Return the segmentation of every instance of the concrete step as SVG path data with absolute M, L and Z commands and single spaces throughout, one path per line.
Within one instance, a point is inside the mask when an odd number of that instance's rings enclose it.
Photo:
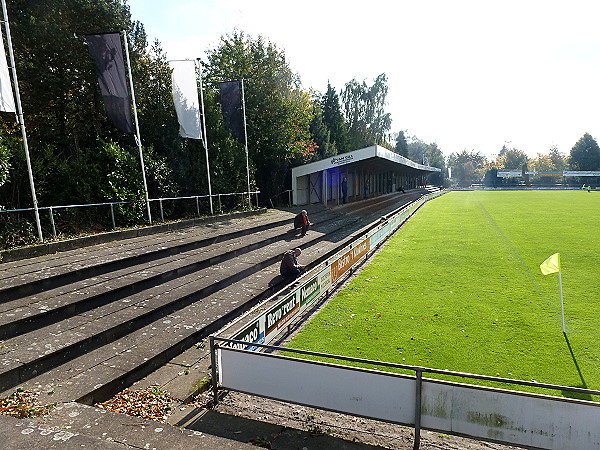
M 262 276 L 258 278 L 259 292 L 269 289 L 268 282 L 275 278 L 282 252 L 282 246 L 278 241 L 264 246 L 227 263 L 222 263 L 208 267 L 203 271 L 174 279 L 168 282 L 128 297 L 122 302 L 112 303 L 96 308 L 88 313 L 70 317 L 55 324 L 2 341 L 0 352 L 0 389 L 4 390 L 59 365 L 67 359 L 75 357 L 120 338 L 131 332 L 184 308 L 189 309 L 195 307 L 202 299 L 255 273 L 267 266 L 274 265 L 272 277 L 266 283 Z M 328 229 L 321 233 L 314 231 L 302 240 L 304 246 L 315 245 L 334 232 L 342 230 L 350 223 L 355 222 L 355 218 L 333 220 L 328 225 Z
M 0 303 L 70 284 L 88 278 L 95 277 L 130 266 L 158 260 L 203 247 L 211 243 L 222 242 L 251 234 L 263 230 L 290 223 L 293 216 L 290 212 L 281 211 L 243 219 L 238 219 L 230 223 L 223 222 L 171 232 L 164 236 L 157 235 L 145 236 L 119 242 L 117 246 L 112 243 L 63 252 L 55 255 L 38 257 L 0 264 Z
M 206 242 L 204 246 L 151 262 L 132 260 L 130 266 L 102 276 L 78 281 L 68 285 L 50 289 L 39 294 L 15 299 L 0 305 L 0 339 L 7 339 L 62 320 L 84 312 L 122 299 L 153 287 L 199 271 L 249 252 L 255 249 L 290 237 L 290 224 L 286 219 L 284 226 L 275 221 L 273 228 L 259 230 L 250 235 L 219 242 Z M 339 218 L 339 214 L 328 213 L 319 215 L 319 227 L 327 230 L 330 224 Z
M 2 448 L 6 450 L 39 449 L 73 449 L 77 448 L 98 449 L 125 449 L 129 448 L 147 449 L 176 450 L 184 448 L 195 449 L 219 449 L 223 450 L 256 449 L 253 445 L 228 437 L 221 437 L 217 433 L 211 434 L 198 431 L 187 430 L 167 424 L 111 412 L 76 403 L 58 404 L 48 416 L 31 419 L 17 419 L 0 415 L 0 431 L 2 435 Z

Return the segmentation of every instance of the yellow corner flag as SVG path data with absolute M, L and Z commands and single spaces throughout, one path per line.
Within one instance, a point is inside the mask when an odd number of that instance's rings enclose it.
M 543 275 L 545 275 L 553 273 L 560 272 L 561 268 L 560 267 L 560 253 L 555 253 L 544 261 L 540 266 L 541 271 Z

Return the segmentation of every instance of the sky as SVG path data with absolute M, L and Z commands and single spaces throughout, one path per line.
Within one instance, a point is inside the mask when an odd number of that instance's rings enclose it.
M 338 92 L 353 78 L 370 85 L 381 72 L 387 75 L 389 88 L 387 109 L 393 120 L 391 132 L 403 131 L 428 143 L 436 142 L 445 155 L 465 150 L 479 152 L 493 159 L 504 146 L 521 150 L 533 158 L 538 153 L 547 153 L 554 145 L 567 156 L 575 143 L 587 132 L 600 141 L 600 1 L 594 0 L 361 0 L 128 0 L 133 19 L 143 22 L 150 41 L 159 40 L 169 59 L 206 58 L 206 50 L 217 48 L 221 36 L 239 30 L 255 38 L 261 35 L 284 51 L 290 67 L 299 74 L 303 87 L 325 93 L 329 81 Z

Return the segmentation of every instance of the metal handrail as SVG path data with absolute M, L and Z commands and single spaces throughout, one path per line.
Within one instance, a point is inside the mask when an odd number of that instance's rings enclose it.
M 288 352 L 311 356 L 321 357 L 329 359 L 347 361 L 413 371 L 424 373 L 429 373 L 464 378 L 476 379 L 511 384 L 555 390 L 567 391 L 577 393 L 592 395 L 600 395 L 600 390 L 595 390 L 537 382 L 484 375 L 418 366 L 364 359 L 340 355 L 330 354 L 271 345 L 253 342 L 252 346 L 279 352 Z M 219 341 L 231 344 L 237 344 L 248 345 L 248 342 L 233 339 L 211 336 L 215 341 Z M 253 353 L 249 350 L 235 349 L 239 351 Z
M 57 234 L 54 218 L 54 211 L 60 209 L 66 209 L 87 207 L 110 206 L 111 211 L 112 227 L 116 229 L 116 224 L 114 210 L 114 205 L 124 205 L 129 204 L 144 203 L 144 200 L 127 200 L 125 201 L 107 202 L 84 204 L 78 204 L 38 207 L 37 210 L 47 210 L 50 214 L 50 220 L 52 228 L 53 237 L 56 238 Z M 220 212 L 222 208 L 221 197 L 233 196 L 238 195 L 247 196 L 256 195 L 256 205 L 258 205 L 258 195 L 260 191 L 240 192 L 206 195 L 199 195 L 176 197 L 169 197 L 148 199 L 148 202 L 158 202 L 161 214 L 161 221 L 164 222 L 163 201 L 167 201 L 191 199 L 196 199 L 197 215 L 200 216 L 200 212 L 199 199 L 212 198 L 218 198 Z M 0 214 L 5 213 L 28 212 L 35 211 L 35 208 L 3 209 L 0 205 Z M 249 197 L 248 203 L 251 204 Z

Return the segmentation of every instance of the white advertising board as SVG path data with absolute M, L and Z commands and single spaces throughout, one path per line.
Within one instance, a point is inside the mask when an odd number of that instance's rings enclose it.
M 410 377 L 368 370 L 345 367 L 254 352 L 250 353 L 226 348 L 219 348 L 219 378 L 223 388 L 296 403 L 382 420 L 391 420 L 396 423 L 407 424 L 414 424 L 415 410 L 415 379 Z
M 421 395 L 421 428 L 520 446 L 558 450 L 571 449 L 600 449 L 600 407 L 598 403 L 532 394 L 429 379 L 423 379 Z M 314 407 L 407 425 L 415 425 L 416 377 L 253 352 L 238 351 L 230 348 L 218 348 L 219 376 L 223 388 Z
M 473 386 L 424 380 L 422 387 L 421 425 L 425 428 L 528 447 L 562 450 L 567 449 L 600 449 L 600 405 L 596 403 Z

